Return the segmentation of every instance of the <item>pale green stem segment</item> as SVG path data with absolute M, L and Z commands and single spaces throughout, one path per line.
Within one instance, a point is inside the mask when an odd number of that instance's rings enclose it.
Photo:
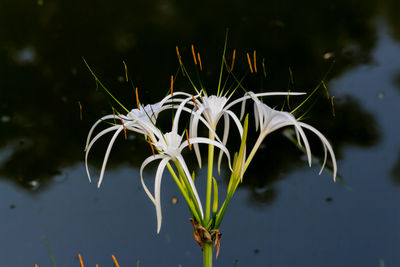
M 227 194 L 226 198 L 222 205 L 220 210 L 216 216 L 214 229 L 218 229 L 224 215 L 226 209 L 234 193 L 242 179 L 243 169 L 245 166 L 242 165 L 244 164 L 243 160 L 245 156 L 245 150 L 247 137 L 248 123 L 248 114 L 244 121 L 243 134 L 242 141 L 239 152 L 235 154 L 233 166 L 233 171 L 228 185 Z
M 204 242 L 203 245 L 203 267 L 212 267 L 212 243 L 208 243 Z
M 209 221 L 210 221 L 211 205 L 212 190 L 213 174 L 213 169 L 214 149 L 214 145 L 209 144 L 208 155 L 208 162 L 207 183 L 206 199 L 205 216 L 205 220 L 204 218 L 205 225 L 208 225 Z M 209 139 L 213 141 L 216 140 L 214 136 L 210 131 L 209 135 Z
M 194 204 L 192 198 L 188 195 L 188 191 L 186 187 L 185 189 L 184 183 L 183 185 L 180 180 L 176 174 L 172 167 L 169 163 L 167 163 L 167 167 L 183 196 L 188 205 L 190 211 L 196 220 L 196 221 L 201 222 L 202 222 L 200 214 L 202 214 L 198 212 L 198 205 Z M 197 205 L 197 209 L 196 207 Z
M 260 135 L 255 144 L 253 147 L 253 148 L 246 160 L 244 168 L 244 172 L 246 171 L 248 166 L 250 163 L 252 159 L 256 153 L 259 147 L 264 139 L 264 137 Z
M 197 201 L 191 186 L 190 185 L 188 181 L 188 179 L 192 179 L 192 177 L 186 177 L 185 173 L 181 165 L 178 161 L 174 162 L 175 164 L 178 169 L 179 176 L 180 176 L 182 181 L 183 181 L 186 188 L 186 190 L 189 194 L 189 196 L 192 202 L 193 203 L 199 218 L 201 219 L 197 221 L 202 225 L 203 221 L 201 218 L 201 213 L 199 205 L 198 206 Z M 197 220 L 197 218 L 195 219 Z

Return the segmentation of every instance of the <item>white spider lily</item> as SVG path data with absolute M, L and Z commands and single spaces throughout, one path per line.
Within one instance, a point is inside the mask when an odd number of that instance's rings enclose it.
M 156 207 L 157 223 L 157 233 L 160 232 L 162 219 L 160 193 L 161 195 L 161 181 L 164 170 L 170 160 L 172 160 L 177 167 L 183 169 L 184 175 L 187 182 L 188 182 L 193 193 L 202 219 L 204 218 L 202 205 L 195 186 L 187 166 L 181 154 L 183 149 L 191 144 L 197 144 L 201 143 L 214 145 L 222 150 L 227 155 L 229 163 L 230 161 L 229 151 L 221 143 L 202 137 L 191 138 L 187 140 L 182 140 L 184 136 L 177 133 L 177 123 L 178 125 L 177 116 L 175 119 L 172 131 L 165 134 L 163 134 L 157 129 L 152 133 L 157 137 L 157 141 L 153 143 L 157 150 L 161 154 L 151 156 L 144 160 L 140 169 L 141 182 L 146 193 Z M 143 178 L 143 171 L 146 166 L 156 160 L 161 160 L 157 169 L 156 173 L 154 189 L 154 197 L 145 184 Z
M 296 120 L 294 116 L 288 112 L 278 111 L 271 108 L 267 105 L 263 103 L 256 98 L 254 98 L 254 104 L 256 124 L 256 131 L 260 126 L 260 135 L 246 162 L 246 168 L 260 145 L 266 136 L 270 133 L 286 126 L 294 126 L 299 144 L 303 143 L 305 148 L 308 160 L 309 166 L 311 166 L 311 152 L 308 140 L 303 130 L 303 128 L 307 129 L 316 134 L 321 141 L 324 149 L 324 161 L 319 174 L 321 174 L 327 159 L 327 151 L 329 151 L 333 165 L 333 175 L 334 181 L 336 181 L 337 167 L 336 159 L 332 147 L 324 135 L 315 128 L 305 123 Z
M 154 139 L 153 134 L 155 124 L 159 113 L 166 109 L 175 108 L 173 104 L 175 102 L 180 102 L 184 99 L 173 98 L 170 94 L 159 102 L 154 104 L 149 104 L 145 106 L 139 104 L 139 108 L 130 110 L 127 115 L 107 115 L 96 121 L 90 130 L 87 138 L 85 150 L 86 151 L 85 158 L 85 165 L 89 181 L 91 181 L 87 160 L 91 148 L 98 139 L 109 132 L 115 132 L 110 141 L 105 154 L 98 183 L 99 188 L 103 179 L 106 166 L 111 150 L 116 139 L 123 130 L 128 130 L 142 134 L 146 137 L 149 136 Z M 93 139 L 91 139 L 93 132 L 100 123 L 107 121 L 108 120 L 113 120 L 117 122 L 121 121 L 121 124 L 109 123 L 113 125 L 98 133 Z M 183 92 L 175 92 L 174 96 L 179 95 L 177 96 L 184 95 L 186 98 L 192 96 Z
M 198 108 L 195 113 L 191 118 L 190 127 L 190 137 L 197 137 L 198 124 L 198 120 L 203 116 L 212 128 L 214 130 L 216 130 L 217 125 L 222 116 L 224 116 L 224 128 L 222 144 L 226 145 L 229 133 L 230 126 L 229 117 L 231 117 L 235 123 L 241 137 L 243 136 L 243 128 L 238 117 L 229 109 L 236 104 L 242 103 L 241 119 L 243 117 L 246 99 L 259 96 L 296 95 L 300 95 L 305 93 L 287 92 L 270 92 L 254 94 L 250 92 L 245 94 L 244 96 L 229 103 L 228 102 L 231 96 L 227 97 L 221 95 L 201 96 L 201 103 L 197 102 L 197 106 Z M 201 159 L 199 149 L 197 145 L 193 145 L 200 168 L 201 166 Z M 221 150 L 218 160 L 218 171 L 220 171 L 220 166 L 222 154 Z

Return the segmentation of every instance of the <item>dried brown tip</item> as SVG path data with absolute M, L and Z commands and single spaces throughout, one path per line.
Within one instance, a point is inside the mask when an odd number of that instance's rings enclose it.
M 232 71 L 234 66 L 235 58 L 236 54 L 236 50 L 234 48 L 232 58 L 232 62 L 230 70 Z
M 171 98 L 173 95 L 173 84 L 174 78 L 173 80 L 173 75 L 171 75 L 170 88 L 171 94 Z
M 197 104 L 196 100 L 192 94 L 192 99 L 197 109 L 198 111 L 199 109 L 199 108 Z
M 116 267 L 119 267 L 119 265 L 116 259 L 116 258 L 112 253 L 112 258 L 114 262 Z
M 78 256 L 80 263 L 81 267 L 84 267 L 83 261 L 81 255 L 82 254 L 78 254 Z
M 138 93 L 138 89 L 136 86 L 136 97 L 137 107 L 139 111 L 140 109 L 140 105 Z
M 253 54 L 254 64 L 254 69 L 255 73 L 257 73 L 256 58 L 256 51 L 255 49 Z
M 186 136 L 188 144 L 190 150 L 192 150 L 191 144 L 190 143 L 187 129 L 185 129 Z
M 202 72 L 202 64 L 200 56 L 200 54 L 198 51 L 197 55 L 200 69 Z
M 192 43 L 191 48 L 193 57 L 195 65 L 197 65 L 197 63 L 196 54 L 194 49 L 194 45 Z
M 245 53 L 247 54 L 247 58 L 251 73 L 253 73 L 253 68 L 251 63 L 251 59 L 250 58 L 249 53 Z
M 121 123 L 123 127 L 124 131 L 125 140 L 127 140 L 127 133 L 126 128 L 122 119 L 121 117 L 120 119 Z

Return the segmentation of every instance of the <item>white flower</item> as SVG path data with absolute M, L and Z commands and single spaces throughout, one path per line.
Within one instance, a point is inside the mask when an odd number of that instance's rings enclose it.
M 229 103 L 228 102 L 231 96 L 228 97 L 220 95 L 213 95 L 200 97 L 201 101 L 196 103 L 198 109 L 196 109 L 194 114 L 191 118 L 190 127 L 190 137 L 197 137 L 198 125 L 198 120 L 202 118 L 201 115 L 205 118 L 214 131 L 216 129 L 217 125 L 222 116 L 224 116 L 224 127 L 222 144 L 226 145 L 230 129 L 229 117 L 233 120 L 236 125 L 240 135 L 242 138 L 243 132 L 243 128 L 238 117 L 229 109 L 236 104 L 242 103 L 242 108 L 241 117 L 243 117 L 246 99 L 259 96 L 294 95 L 299 95 L 305 93 L 287 92 L 267 92 L 265 93 L 260 93 L 256 94 L 252 93 L 247 93 L 242 97 L 235 100 Z M 194 148 L 199 165 L 201 168 L 201 158 L 198 146 L 194 144 Z M 222 156 L 222 152 L 221 150 L 218 160 L 218 171 L 220 171 L 220 165 Z
M 154 140 L 153 132 L 155 128 L 155 124 L 159 113 L 167 109 L 176 108 L 177 105 L 173 103 L 180 102 L 192 96 L 183 92 L 177 92 L 172 96 L 185 96 L 185 99 L 174 98 L 169 94 L 159 102 L 154 104 L 149 104 L 145 106 L 141 105 L 137 109 L 133 109 L 126 114 L 128 115 L 107 115 L 96 121 L 90 130 L 87 138 L 85 150 L 86 151 L 85 158 L 85 165 L 89 181 L 91 181 L 87 160 L 91 148 L 98 139 L 109 132 L 115 132 L 110 141 L 105 154 L 98 183 L 99 188 L 101 184 L 104 176 L 105 169 L 111 150 L 116 139 L 121 132 L 128 130 L 142 134 L 146 137 L 148 136 Z M 92 140 L 91 138 L 96 126 L 108 120 L 113 120 L 110 127 L 107 128 L 98 133 Z M 114 123 L 121 123 L 122 124 L 116 124 Z
M 246 168 L 265 137 L 270 133 L 286 126 L 294 126 L 299 144 L 304 144 L 308 160 L 309 166 L 311 166 L 311 152 L 308 140 L 303 130 L 303 128 L 307 129 L 316 134 L 321 141 L 323 146 L 325 155 L 323 164 L 320 173 L 321 173 L 325 165 L 327 158 L 327 151 L 329 151 L 333 165 L 333 177 L 336 181 L 337 169 L 337 165 L 335 155 L 330 144 L 323 134 L 313 127 L 305 123 L 296 120 L 296 118 L 291 114 L 287 112 L 274 110 L 267 105 L 263 103 L 254 96 L 254 104 L 256 125 L 256 129 L 260 128 L 260 135 L 246 162 Z
M 191 138 L 187 140 L 182 140 L 184 135 L 179 135 L 177 132 L 179 114 L 177 113 L 174 121 L 173 130 L 170 132 L 163 134 L 157 128 L 153 133 L 157 140 L 153 144 L 159 153 L 158 155 L 151 156 L 144 160 L 140 169 L 141 182 L 146 193 L 156 207 L 157 223 L 157 233 L 160 232 L 162 219 L 160 193 L 161 195 L 161 181 L 164 170 L 170 160 L 172 160 L 178 168 L 181 167 L 185 175 L 185 178 L 189 184 L 194 195 L 199 209 L 201 218 L 204 218 L 202 205 L 195 186 L 187 166 L 181 154 L 183 149 L 191 144 L 197 144 L 201 143 L 214 145 L 222 150 L 227 155 L 229 163 L 230 161 L 229 151 L 221 143 L 202 137 Z M 156 172 L 154 190 L 154 197 L 145 184 L 143 178 L 143 171 L 146 166 L 156 160 L 162 160 L 159 164 Z

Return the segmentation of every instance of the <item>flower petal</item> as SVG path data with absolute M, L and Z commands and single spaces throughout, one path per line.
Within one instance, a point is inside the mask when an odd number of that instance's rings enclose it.
M 118 126 L 120 127 L 115 133 L 110 141 L 110 142 L 107 148 L 104 158 L 100 174 L 100 176 L 98 184 L 98 188 L 99 188 L 103 179 L 106 165 L 113 145 L 116 139 L 120 132 L 124 129 L 123 126 Z
M 117 126 L 108 127 L 110 128 L 105 129 L 96 135 L 91 141 L 87 147 L 85 154 L 85 162 L 86 170 L 88 177 L 88 178 L 91 183 L 91 179 L 88 166 L 88 156 L 91 148 L 96 141 L 102 136 L 109 132 L 114 131 L 120 128 L 124 128 L 120 125 L 115 125 Z
M 168 162 L 171 158 L 164 158 L 160 163 L 157 169 L 155 181 L 155 185 L 154 190 L 156 206 L 157 226 L 157 233 L 159 233 L 161 228 L 162 217 L 161 206 L 161 198 L 160 196 L 162 175 L 165 167 Z
M 157 154 L 159 155 L 151 156 L 149 157 L 144 160 L 141 166 L 140 171 L 141 182 L 144 189 L 147 195 L 153 203 L 155 206 L 156 204 L 156 203 L 155 199 L 146 185 L 143 178 L 143 171 L 146 166 L 150 163 L 156 160 L 166 158 L 166 156 L 165 155 Z

